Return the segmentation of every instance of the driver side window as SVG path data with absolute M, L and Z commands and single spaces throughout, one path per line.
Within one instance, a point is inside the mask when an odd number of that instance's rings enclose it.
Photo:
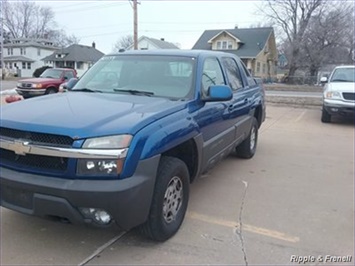
M 225 85 L 225 81 L 223 75 L 220 64 L 216 58 L 207 58 L 204 63 L 203 67 L 202 82 L 202 91 L 203 95 L 207 95 L 208 88 L 212 85 Z

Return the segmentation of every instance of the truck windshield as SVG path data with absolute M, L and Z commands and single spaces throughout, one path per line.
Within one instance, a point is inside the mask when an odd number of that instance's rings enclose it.
M 62 70 L 56 69 L 47 69 L 39 76 L 42 78 L 51 78 L 60 79 L 63 72 Z
M 330 82 L 354 82 L 355 76 L 355 68 L 347 68 L 343 67 L 345 68 L 336 68 L 331 78 Z
M 116 55 L 112 56 L 105 56 L 92 67 L 79 81 L 76 85 L 73 90 L 77 90 L 84 88 L 95 90 L 99 90 L 105 93 L 126 94 L 141 96 L 149 96 L 164 97 L 174 99 L 189 98 L 192 94 L 193 75 L 195 64 L 195 58 L 188 57 L 172 56 L 142 55 Z

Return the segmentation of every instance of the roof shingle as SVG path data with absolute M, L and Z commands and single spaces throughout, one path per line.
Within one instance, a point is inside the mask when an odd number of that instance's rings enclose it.
M 99 60 L 104 54 L 95 48 L 91 46 L 87 46 L 78 44 L 73 44 L 66 48 L 60 49 L 54 53 L 42 59 L 42 61 L 66 61 L 87 62 L 95 62 Z M 55 57 L 58 54 L 63 54 L 66 56 L 59 58 Z
M 237 38 L 242 42 L 238 50 L 220 50 L 225 52 L 227 51 L 233 53 L 242 58 L 255 58 L 260 52 L 264 47 L 267 42 L 270 35 L 273 31 L 273 27 L 265 27 L 261 28 L 247 28 L 219 30 L 207 30 L 203 33 L 195 44 L 192 49 L 212 50 L 212 45 L 207 42 L 220 33 L 225 31 L 231 34 Z

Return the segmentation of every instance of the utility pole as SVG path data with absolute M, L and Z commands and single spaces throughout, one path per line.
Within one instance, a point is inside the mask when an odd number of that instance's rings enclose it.
M 1 75 L 0 80 L 3 80 L 4 78 L 4 68 L 5 70 L 4 63 L 4 45 L 3 47 L 4 39 L 3 21 L 3 13 L 4 15 L 3 8 L 3 2 L 1 2 L 0 5 L 0 27 L 1 41 L 0 39 L 1 44 L 0 45 L 1 45 L 0 50 L 1 48 L 0 62 L 1 68 Z
M 134 50 L 137 50 L 138 48 L 138 23 L 137 6 L 137 0 L 133 0 L 134 22 L 134 33 L 133 37 L 134 45 Z

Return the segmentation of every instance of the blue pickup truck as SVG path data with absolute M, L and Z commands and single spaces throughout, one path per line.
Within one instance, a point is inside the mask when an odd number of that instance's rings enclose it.
M 207 51 L 160 50 L 156 51 L 134 51 L 105 56 L 86 72 L 73 88 L 68 92 L 29 99 L 1 106 L 0 155 L 1 206 L 24 214 L 63 219 L 75 224 L 86 223 L 102 226 L 108 226 L 114 223 L 126 231 L 137 226 L 143 234 L 157 241 L 166 240 L 177 232 L 184 218 L 189 198 L 189 184 L 233 151 L 242 158 L 252 158 L 256 151 L 258 130 L 265 118 L 264 91 L 261 84 L 251 76 L 240 58 L 228 53 Z

